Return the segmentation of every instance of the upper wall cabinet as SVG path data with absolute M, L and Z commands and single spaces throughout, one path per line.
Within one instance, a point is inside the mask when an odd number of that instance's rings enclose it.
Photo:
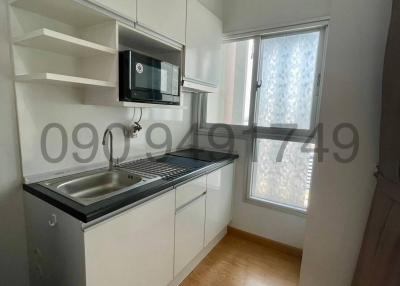
M 138 25 L 144 27 L 169 38 L 181 44 L 185 44 L 186 11 L 186 0 L 137 0 L 137 19 Z
M 222 39 L 223 35 L 222 25 L 222 21 L 206 8 L 197 0 L 187 0 L 187 24 L 186 39 L 185 62 L 185 81 L 202 84 L 206 86 L 217 87 L 219 83 L 221 60 Z
M 90 0 L 90 2 L 92 2 L 107 9 L 128 19 L 134 21 L 136 21 L 136 11 L 137 1 L 135 0 Z

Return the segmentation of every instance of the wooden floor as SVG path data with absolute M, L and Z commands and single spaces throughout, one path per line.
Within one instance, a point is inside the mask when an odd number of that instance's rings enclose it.
M 293 255 L 282 252 L 278 249 L 269 247 L 262 243 L 244 238 L 243 236 L 228 232 L 228 234 L 216 247 L 197 267 L 183 282 L 181 286 L 247 286 L 294 286 L 298 285 L 301 260 L 300 256 Z

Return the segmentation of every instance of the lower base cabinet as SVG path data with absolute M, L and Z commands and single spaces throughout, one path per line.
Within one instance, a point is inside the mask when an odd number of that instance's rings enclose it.
M 173 284 L 184 275 L 197 259 L 212 248 L 208 247 L 211 241 L 215 241 L 230 221 L 231 217 L 233 163 L 210 174 L 191 181 L 177 188 L 105 220 L 94 225 L 85 224 L 57 208 L 30 194 L 25 192 L 25 209 L 28 243 L 30 278 L 30 286 L 163 286 Z
M 164 195 L 134 209 L 130 212 L 114 218 L 106 223 L 95 226 L 84 233 L 85 242 L 86 274 L 87 285 L 94 286 L 133 286 L 166 285 L 173 279 L 174 237 L 175 196 L 172 191 Z
M 174 276 L 178 275 L 190 261 L 194 259 L 197 255 L 203 249 L 204 243 L 205 210 L 205 194 L 204 194 L 188 204 L 177 210 L 175 220 L 175 257 Z
M 76 219 L 39 199 L 27 193 L 25 199 L 31 286 L 157 286 L 166 285 L 173 280 L 174 245 L 175 201 L 175 192 L 171 191 L 102 222 L 83 230 L 84 225 Z M 49 220 L 57 221 L 50 225 Z
M 214 172 L 207 175 L 207 188 L 206 211 L 205 236 L 205 245 L 208 245 L 230 222 L 232 218 L 232 211 L 233 187 L 234 165 L 230 164 Z
M 190 202 L 177 210 L 175 221 L 175 257 L 174 276 L 176 277 L 184 268 L 191 261 L 226 228 L 231 220 L 231 213 L 233 193 L 233 179 L 234 165 L 230 164 L 203 177 L 196 180 L 198 184 L 188 183 L 176 189 L 177 203 L 181 201 L 181 192 L 186 194 L 185 199 Z M 201 195 L 198 194 L 204 190 L 206 191 Z M 186 197 L 189 195 L 193 197 Z

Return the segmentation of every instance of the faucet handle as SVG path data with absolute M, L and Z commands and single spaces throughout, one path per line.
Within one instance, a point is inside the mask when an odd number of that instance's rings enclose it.
M 115 162 L 114 163 L 116 167 L 119 166 L 119 158 L 116 158 Z

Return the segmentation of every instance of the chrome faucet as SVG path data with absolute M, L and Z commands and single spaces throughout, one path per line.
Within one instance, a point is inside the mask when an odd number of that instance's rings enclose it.
M 109 171 L 112 171 L 114 167 L 113 149 L 113 135 L 111 130 L 110 129 L 106 129 L 104 133 L 103 138 L 102 145 L 105 146 L 106 144 L 107 133 L 108 135 L 109 133 L 110 143 L 110 149 L 109 166 Z

